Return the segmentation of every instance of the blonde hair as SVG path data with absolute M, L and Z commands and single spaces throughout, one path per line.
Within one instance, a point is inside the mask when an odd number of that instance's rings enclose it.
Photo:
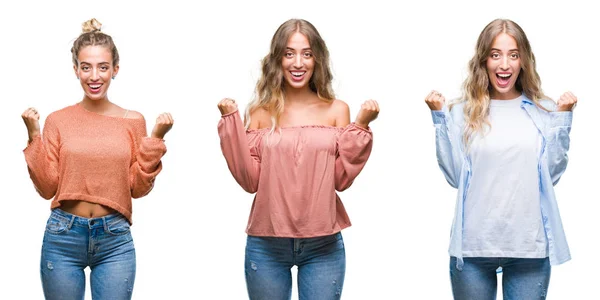
M 112 39 L 112 37 L 102 32 L 101 31 L 102 24 L 94 18 L 82 23 L 82 32 L 76 40 L 75 40 L 71 49 L 73 65 L 78 66 L 79 64 L 78 59 L 78 55 L 81 50 L 82 49 L 87 46 L 105 46 L 111 53 L 113 67 L 119 64 L 119 55 L 116 47 Z
M 277 30 L 272 38 L 269 52 L 262 60 L 262 74 L 256 85 L 254 98 L 247 106 L 245 114 L 245 125 L 247 129 L 250 124 L 250 114 L 258 109 L 265 109 L 270 113 L 272 124 L 271 132 L 278 127 L 280 116 L 283 114 L 285 98 L 284 81 L 282 66 L 282 60 L 284 56 L 288 40 L 294 33 L 298 32 L 304 35 L 308 39 L 313 55 L 315 65 L 313 74 L 309 81 L 309 86 L 312 91 L 316 93 L 319 98 L 326 101 L 331 101 L 335 98 L 331 84 L 333 78 L 329 62 L 329 52 L 324 41 L 321 37 L 317 30 L 310 22 L 300 19 L 290 19 L 282 24 Z
M 535 57 L 525 33 L 517 23 L 507 19 L 496 19 L 491 22 L 482 30 L 477 41 L 474 55 L 468 65 L 468 76 L 463 85 L 463 94 L 459 102 L 465 102 L 464 113 L 466 124 L 463 134 L 464 143 L 467 149 L 474 134 L 483 134 L 485 125 L 492 126 L 489 122 L 490 98 L 490 92 L 493 87 L 490 83 L 490 79 L 487 72 L 487 60 L 491 52 L 492 45 L 496 37 L 502 33 L 508 34 L 516 41 L 520 57 L 520 72 L 515 84 L 516 89 L 527 96 L 539 107 L 546 110 L 540 103 L 540 99 L 550 99 L 542 93 L 540 78 L 536 70 Z

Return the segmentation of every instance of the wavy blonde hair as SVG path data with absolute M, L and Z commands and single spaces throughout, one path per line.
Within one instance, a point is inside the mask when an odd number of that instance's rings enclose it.
M 269 52 L 262 60 L 262 74 L 256 85 L 254 98 L 247 106 L 245 114 L 245 125 L 247 129 L 250 124 L 250 115 L 258 109 L 266 109 L 270 114 L 272 122 L 272 131 L 278 127 L 280 117 L 283 113 L 285 100 L 284 78 L 282 66 L 282 62 L 287 46 L 288 39 L 296 32 L 303 34 L 308 40 L 313 54 L 313 58 L 315 62 L 314 71 L 309 81 L 309 86 L 312 91 L 316 93 L 319 98 L 326 101 L 330 101 L 334 100 L 334 94 L 331 83 L 333 77 L 330 69 L 329 56 L 329 52 L 324 41 L 315 27 L 308 21 L 301 19 L 290 19 L 282 24 L 277 30 L 272 38 Z
M 71 49 L 72 55 L 72 61 L 75 66 L 79 66 L 78 57 L 79 52 L 86 46 L 104 46 L 112 53 L 112 63 L 114 67 L 119 64 L 119 54 L 111 36 L 101 32 L 102 24 L 94 18 L 82 23 L 82 32 L 76 40 L 75 40 Z
M 464 106 L 464 113 L 466 124 L 463 134 L 464 145 L 468 148 L 474 134 L 484 134 L 485 125 L 491 126 L 489 121 L 490 99 L 490 92 L 493 87 L 488 76 L 486 64 L 491 52 L 492 45 L 496 37 L 502 33 L 506 33 L 515 39 L 520 57 L 521 70 L 515 84 L 516 89 L 527 96 L 539 107 L 546 110 L 540 103 L 540 99 L 550 99 L 542 93 L 540 78 L 536 70 L 535 57 L 525 33 L 517 23 L 507 19 L 496 19 L 491 22 L 482 30 L 477 41 L 474 55 L 468 65 L 468 76 L 462 87 L 463 92 L 460 102 L 466 102 Z

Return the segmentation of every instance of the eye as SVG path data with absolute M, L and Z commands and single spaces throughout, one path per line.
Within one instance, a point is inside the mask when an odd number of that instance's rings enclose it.
M 312 52 L 304 52 L 304 54 L 303 54 L 305 58 L 309 58 L 313 57 L 313 56 Z
M 294 55 L 294 53 L 292 52 L 286 52 L 284 56 L 287 58 L 292 58 Z
M 517 53 L 513 53 L 510 55 L 511 59 L 517 59 L 519 58 L 519 54 Z
M 493 59 L 497 59 L 500 58 L 500 54 L 496 52 L 495 52 L 491 54 L 491 58 Z
M 83 71 L 89 71 L 90 67 L 88 66 L 82 66 L 81 69 Z
M 107 71 L 109 68 L 107 66 L 103 66 L 99 68 L 103 71 Z

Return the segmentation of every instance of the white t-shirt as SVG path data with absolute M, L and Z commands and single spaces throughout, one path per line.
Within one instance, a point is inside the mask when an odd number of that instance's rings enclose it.
M 537 128 L 525 110 L 520 107 L 523 98 L 510 100 L 491 100 L 489 120 L 492 125 L 485 134 L 474 137 L 469 152 L 470 159 L 472 163 L 472 175 L 465 200 L 464 209 L 463 252 L 464 257 L 504 257 L 527 258 L 543 258 L 548 256 L 547 243 L 541 217 L 540 197 L 538 175 L 538 163 L 542 140 Z

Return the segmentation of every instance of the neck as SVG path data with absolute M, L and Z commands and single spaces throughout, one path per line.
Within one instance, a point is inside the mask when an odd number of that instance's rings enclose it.
M 107 99 L 109 98 L 104 98 L 101 100 L 92 100 L 85 96 L 81 102 L 81 105 L 87 110 L 93 112 L 99 113 L 103 113 L 107 111 L 111 108 L 111 104 L 113 104 Z
M 318 99 L 317 94 L 311 90 L 307 85 L 306 87 L 299 89 L 292 88 L 286 87 L 285 92 L 285 100 L 287 104 L 293 104 L 308 103 L 312 100 Z

